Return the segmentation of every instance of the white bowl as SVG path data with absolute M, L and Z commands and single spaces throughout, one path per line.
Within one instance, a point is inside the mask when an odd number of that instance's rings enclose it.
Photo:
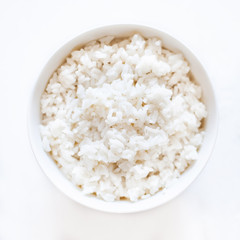
M 82 33 L 62 46 L 50 59 L 45 65 L 38 78 L 32 91 L 30 102 L 30 106 L 28 120 L 28 124 L 29 136 L 33 152 L 41 168 L 55 186 L 69 197 L 79 203 L 91 208 L 107 212 L 122 213 L 137 212 L 149 209 L 163 204 L 171 200 L 182 192 L 193 182 L 203 169 L 211 155 L 216 138 L 218 122 L 217 119 L 217 111 L 216 102 L 212 86 L 208 76 L 202 65 L 190 50 L 176 39 L 161 31 L 147 26 L 124 24 L 101 27 Z M 63 175 L 49 155 L 43 150 L 41 140 L 39 128 L 40 122 L 40 97 L 46 86 L 48 79 L 74 48 L 90 41 L 107 35 L 111 35 L 124 37 L 132 34 L 137 31 L 146 37 L 158 36 L 161 39 L 165 47 L 175 52 L 182 52 L 190 64 L 192 73 L 197 81 L 201 86 L 203 90 L 203 98 L 207 108 L 208 115 L 206 120 L 205 129 L 206 134 L 202 145 L 199 151 L 199 160 L 194 163 L 190 168 L 181 175 L 181 177 L 166 189 L 145 200 L 140 200 L 134 203 L 126 201 L 107 202 L 93 197 L 86 196 Z

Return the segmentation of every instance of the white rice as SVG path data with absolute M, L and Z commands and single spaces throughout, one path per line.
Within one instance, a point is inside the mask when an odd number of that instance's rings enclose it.
M 41 98 L 41 110 L 42 116 L 41 133 L 44 150 L 48 152 L 68 179 L 86 194 L 94 195 L 107 201 L 126 199 L 132 201 L 146 198 L 167 187 L 173 179 L 177 178 L 192 164 L 198 159 L 198 151 L 203 139 L 202 123 L 206 115 L 206 108 L 201 99 L 201 88 L 190 78 L 190 66 L 181 53 L 174 53 L 162 47 L 161 39 L 153 38 L 144 39 L 138 33 L 129 38 L 119 39 L 109 36 L 89 43 L 79 50 L 73 51 L 64 64 L 59 67 L 52 75 Z

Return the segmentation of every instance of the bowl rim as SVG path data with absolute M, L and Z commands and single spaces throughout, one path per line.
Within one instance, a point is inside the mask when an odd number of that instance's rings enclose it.
M 140 212 L 148 210 L 165 204 L 178 196 L 183 192 L 198 178 L 200 174 L 206 166 L 213 153 L 214 147 L 216 142 L 218 131 L 219 119 L 218 108 L 215 94 L 213 84 L 208 75 L 205 67 L 200 59 L 196 55 L 183 41 L 156 27 L 140 24 L 129 24 L 125 23 L 123 24 L 119 24 L 103 25 L 91 28 L 82 31 L 78 34 L 70 39 L 66 41 L 52 53 L 50 55 L 45 63 L 41 68 L 35 81 L 33 81 L 29 99 L 29 104 L 27 114 L 27 121 L 28 137 L 32 151 L 38 164 L 43 172 L 48 178 L 53 185 L 64 194 L 68 196 L 69 198 L 82 205 L 97 210 L 105 212 L 114 213 L 129 213 Z M 186 50 L 197 60 L 197 62 L 202 68 L 209 84 L 211 88 L 211 92 L 215 107 L 215 118 L 214 120 L 215 124 L 215 128 L 213 132 L 211 149 L 208 153 L 208 156 L 203 165 L 198 170 L 194 177 L 183 187 L 167 198 L 163 201 L 148 201 L 156 198 L 157 193 L 146 199 L 135 202 L 127 201 L 128 206 L 120 205 L 122 201 L 108 202 L 94 197 L 92 202 L 91 197 L 87 196 L 82 196 L 82 198 L 77 197 L 68 189 L 61 187 L 46 170 L 38 151 L 40 147 L 42 152 L 43 150 L 42 146 L 36 146 L 35 142 L 34 137 L 32 122 L 32 117 L 31 110 L 36 89 L 37 83 L 41 80 L 41 76 L 44 71 L 49 64 L 54 58 L 56 54 L 62 50 L 63 47 L 77 39 L 84 34 L 88 34 L 93 32 L 97 30 L 101 30 L 105 31 L 109 28 L 114 28 L 120 27 L 135 28 L 143 28 L 158 32 L 160 35 L 164 35 L 170 38 L 174 41 L 181 45 Z M 73 185 L 63 174 L 62 176 L 65 180 L 63 181 L 69 181 L 69 183 Z M 58 169 L 59 173 L 61 171 Z

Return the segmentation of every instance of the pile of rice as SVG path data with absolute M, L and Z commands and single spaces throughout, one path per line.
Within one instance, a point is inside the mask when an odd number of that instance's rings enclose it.
M 41 111 L 42 115 L 41 132 L 43 146 L 67 178 L 86 194 L 91 194 L 107 201 L 124 200 L 136 201 L 150 196 L 167 187 L 173 179 L 177 178 L 193 163 L 198 159 L 198 151 L 203 139 L 202 123 L 207 114 L 205 106 L 201 100 L 201 87 L 192 81 L 189 64 L 180 53 L 174 53 L 162 47 L 161 39 L 153 38 L 144 39 L 139 33 L 127 38 L 116 38 L 109 36 L 91 42 L 78 50 L 72 52 L 65 62 L 52 75 L 41 98 Z

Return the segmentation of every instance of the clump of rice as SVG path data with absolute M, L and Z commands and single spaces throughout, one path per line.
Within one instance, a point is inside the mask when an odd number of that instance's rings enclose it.
M 44 150 L 49 153 L 58 166 L 68 179 L 86 194 L 91 194 L 107 201 L 127 199 L 133 201 L 146 198 L 156 193 L 170 184 L 172 180 L 177 178 L 192 164 L 198 159 L 198 150 L 201 145 L 203 138 L 202 122 L 206 116 L 206 108 L 201 99 L 201 87 L 192 81 L 189 65 L 181 53 L 174 53 L 162 47 L 162 41 L 157 38 L 143 38 L 139 33 L 127 38 L 120 39 L 109 36 L 91 42 L 78 50 L 72 52 L 65 62 L 52 75 L 41 98 L 41 110 L 42 116 L 41 133 Z

